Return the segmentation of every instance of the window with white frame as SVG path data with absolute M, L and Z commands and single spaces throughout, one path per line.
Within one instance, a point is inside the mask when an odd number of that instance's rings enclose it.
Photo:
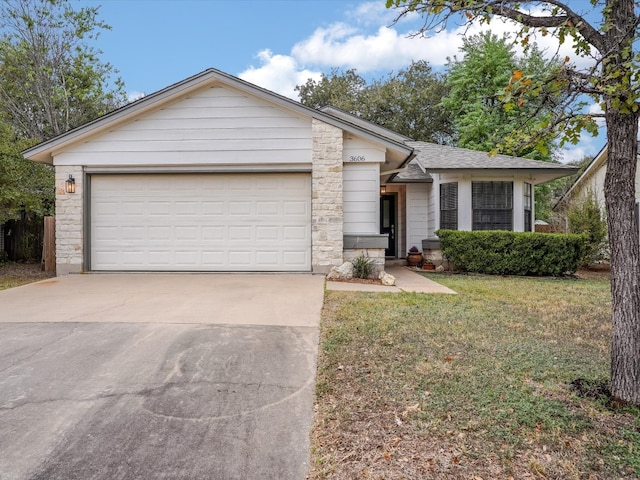
M 440 229 L 458 230 L 458 182 L 453 182 L 451 183 L 444 183 L 440 185 Z
M 533 191 L 532 184 L 524 182 L 524 197 L 523 201 L 524 209 L 524 231 L 529 232 L 533 231 L 532 211 L 533 201 Z
M 513 230 L 513 182 L 489 181 L 474 181 L 472 184 L 472 207 L 473 211 L 472 226 L 472 230 Z

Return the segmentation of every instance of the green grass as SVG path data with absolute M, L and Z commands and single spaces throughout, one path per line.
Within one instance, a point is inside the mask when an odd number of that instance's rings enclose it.
M 634 478 L 640 476 L 640 415 L 637 410 L 611 411 L 604 401 L 580 397 L 569 386 L 578 377 L 600 382 L 608 378 L 610 292 L 609 281 L 452 275 L 433 275 L 429 277 L 457 291 L 460 295 L 384 294 L 327 292 L 321 332 L 312 478 L 474 478 L 524 478 L 591 479 Z

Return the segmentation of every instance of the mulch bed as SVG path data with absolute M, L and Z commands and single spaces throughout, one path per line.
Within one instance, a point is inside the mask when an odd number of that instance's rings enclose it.
M 41 265 L 38 263 L 18 263 L 10 262 L 0 266 L 0 276 L 18 279 L 45 279 L 54 276 L 54 274 L 43 271 Z
M 610 279 L 610 273 L 611 267 L 609 263 L 601 263 L 599 264 L 593 264 L 585 268 L 581 268 L 576 272 L 576 276 L 580 278 L 587 279 L 601 280 Z

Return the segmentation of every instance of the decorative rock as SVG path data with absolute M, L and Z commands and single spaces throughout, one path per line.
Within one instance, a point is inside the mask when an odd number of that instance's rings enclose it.
M 395 284 L 395 278 L 393 275 L 389 274 L 384 271 L 380 271 L 379 278 L 384 286 L 394 286 Z
M 443 272 L 445 271 L 445 267 L 442 265 L 438 265 L 435 270 L 437 272 Z
M 346 279 L 353 278 L 353 274 L 354 268 L 353 264 L 350 262 L 345 262 L 339 267 L 333 267 L 327 276 L 328 279 Z

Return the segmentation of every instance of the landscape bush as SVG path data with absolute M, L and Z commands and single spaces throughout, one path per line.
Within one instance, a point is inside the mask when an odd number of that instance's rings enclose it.
M 557 276 L 573 273 L 577 270 L 583 257 L 587 239 L 586 235 L 566 234 L 548 234 L 524 232 L 494 231 L 464 231 L 440 230 L 436 233 L 440 239 L 440 245 L 443 256 L 452 262 L 460 271 L 504 275 L 534 275 Z
M 364 279 L 371 278 L 375 270 L 375 266 L 372 260 L 363 254 L 352 260 L 352 263 L 354 267 L 353 276 L 356 278 Z
M 595 195 L 591 192 L 581 203 L 572 207 L 567 213 L 569 228 L 569 232 L 577 234 L 585 234 L 589 240 L 586 243 L 581 262 L 582 265 L 587 265 L 609 257 L 607 231 L 607 225 L 604 213 L 599 207 L 595 199 Z

